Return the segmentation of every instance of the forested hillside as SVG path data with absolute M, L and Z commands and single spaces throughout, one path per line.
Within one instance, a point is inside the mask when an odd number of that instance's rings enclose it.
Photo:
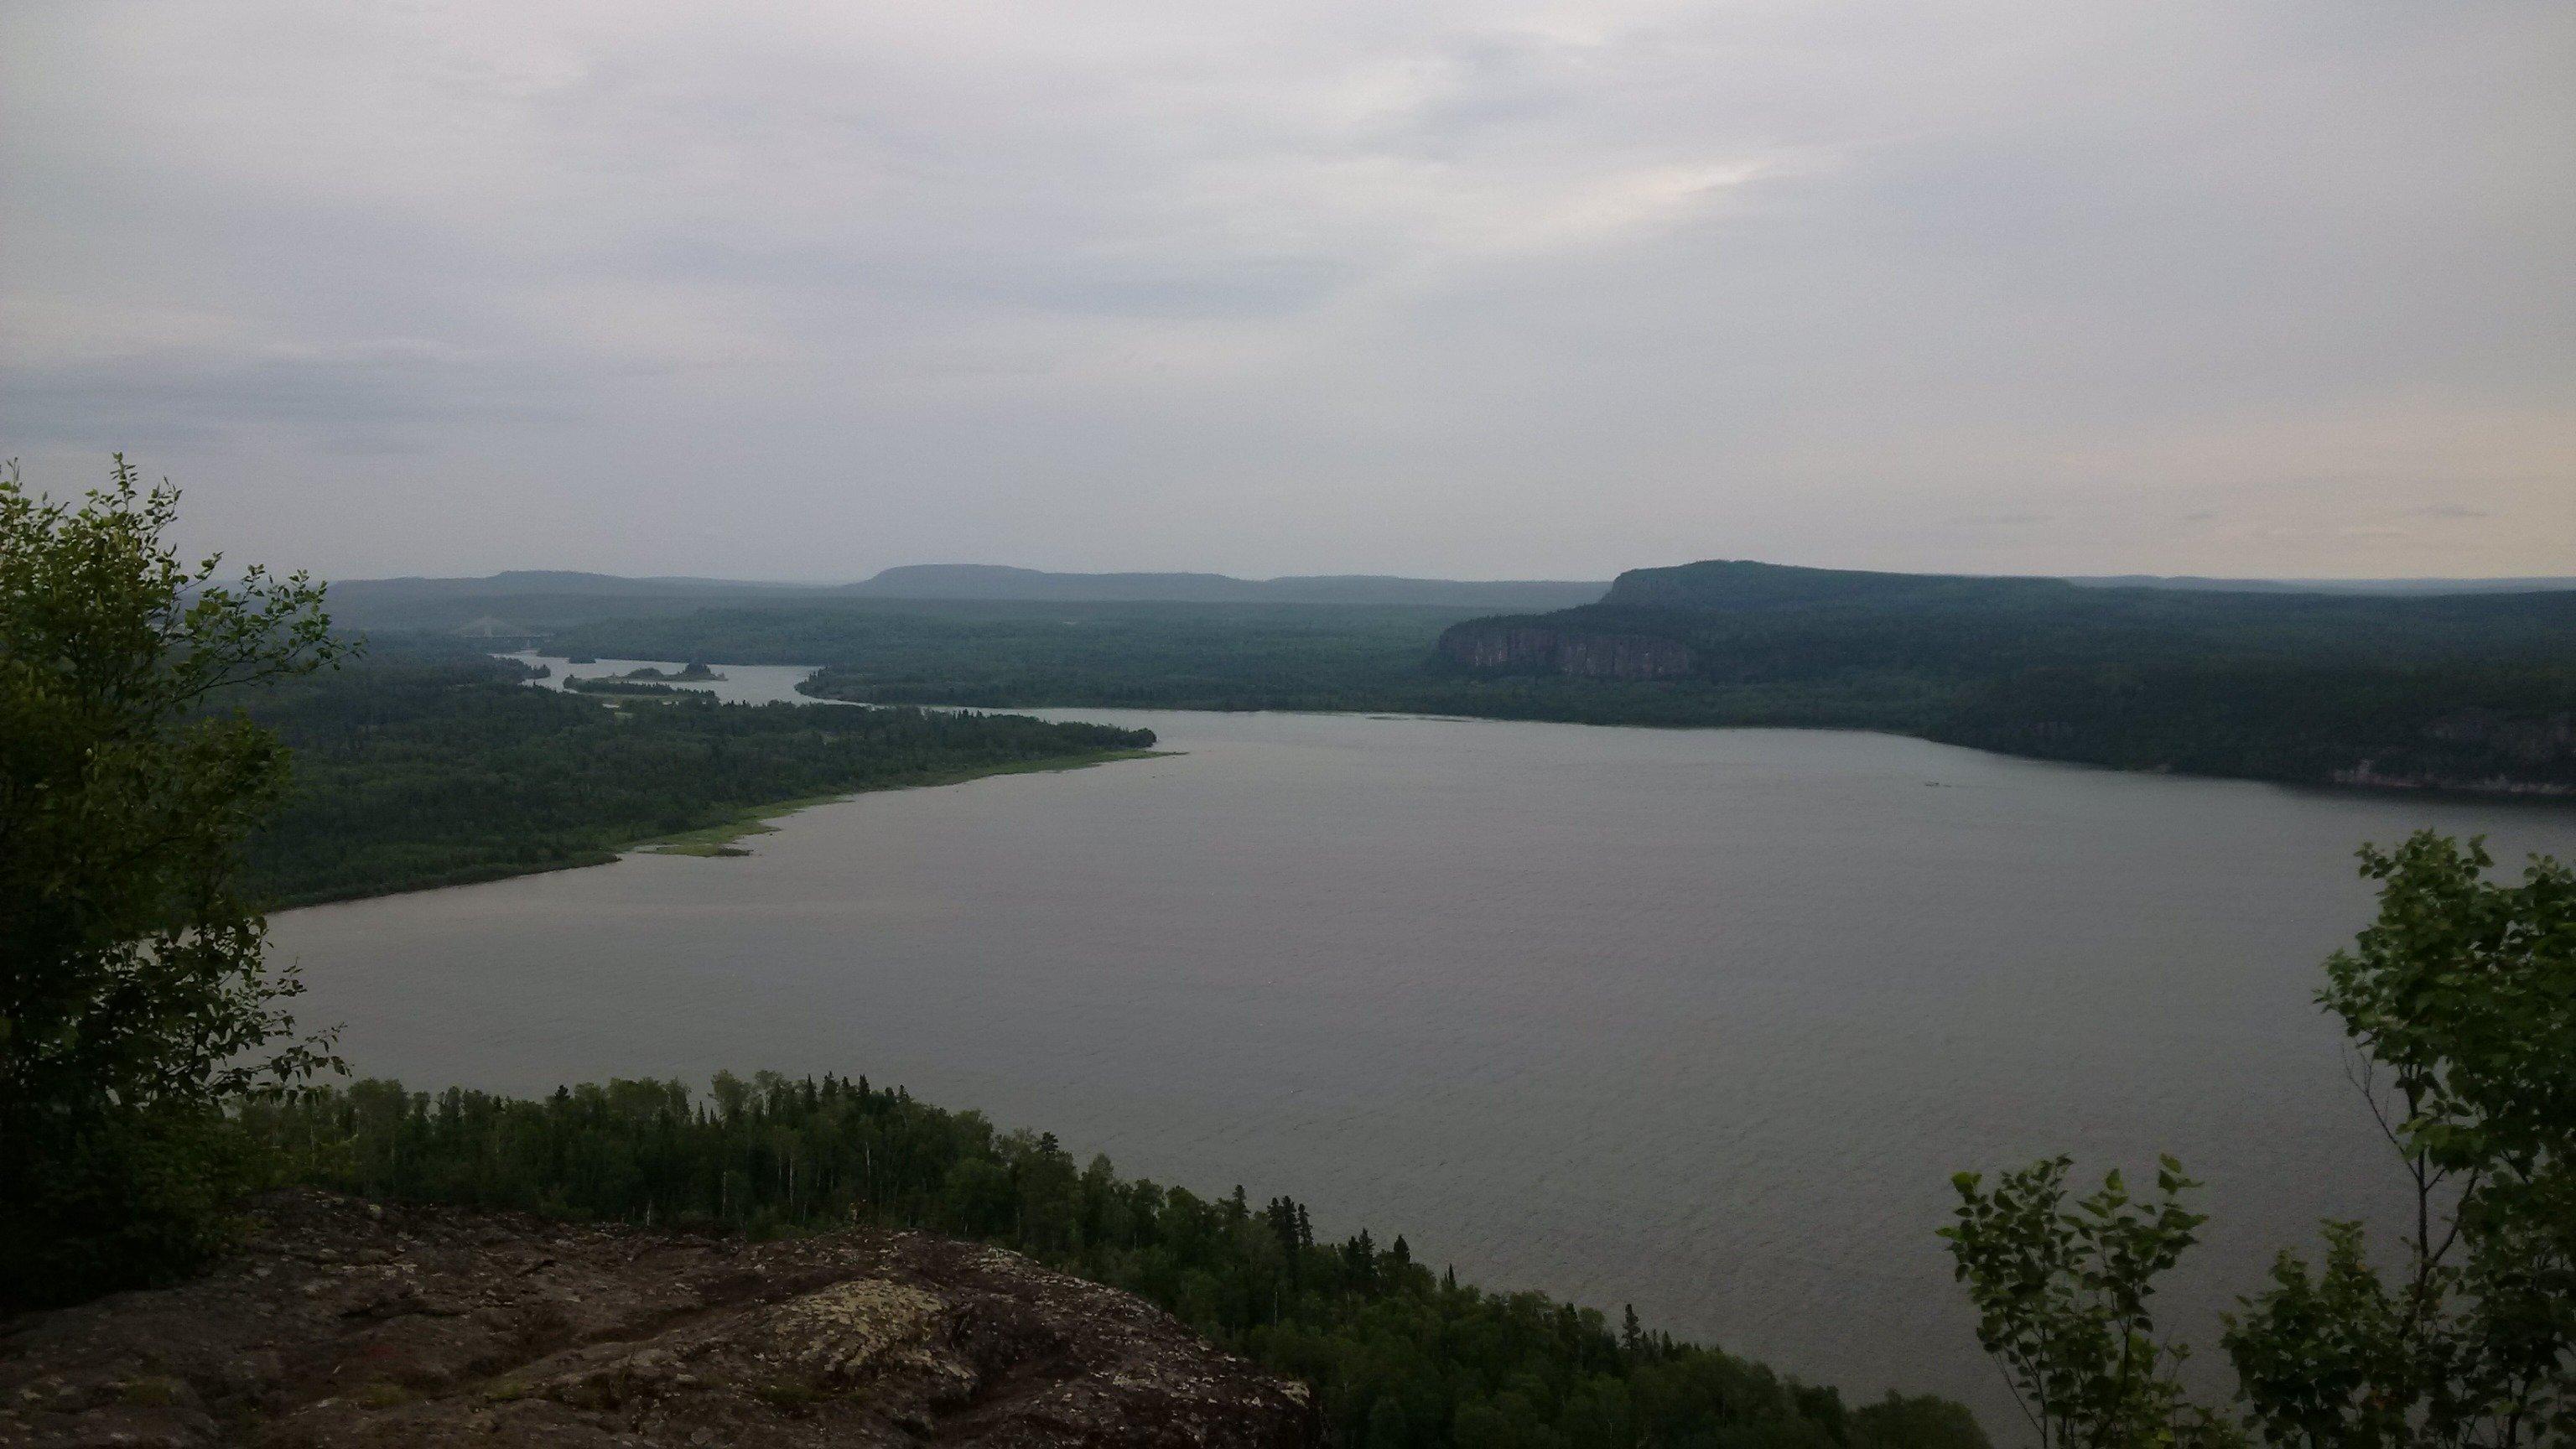
M 1468 619 L 1455 610 L 1277 605 L 906 603 L 702 611 L 571 629 L 549 647 L 604 656 L 821 664 L 808 691 L 827 698 L 917 704 L 1392 711 L 1660 726 L 1727 725 L 1881 729 L 2010 753 L 2114 766 L 2322 784 L 2403 785 L 2533 794 L 2576 792 L 2576 591 L 2400 597 L 2099 587 L 2054 580 L 1879 574 L 1706 563 L 1623 575 L 1606 602 L 1544 614 Z
M 1485 1293 L 1414 1257 L 1404 1236 L 1319 1239 L 1306 1207 L 1283 1196 L 1256 1206 L 1239 1189 L 1219 1199 L 1118 1176 L 1105 1156 L 1081 1165 L 1050 1136 L 999 1132 L 978 1113 L 945 1111 L 861 1079 L 788 1080 L 765 1074 L 748 1082 L 719 1075 L 710 1105 L 676 1082 L 616 1081 L 529 1102 L 452 1089 L 434 1096 L 378 1081 L 244 1112 L 244 1120 L 306 1180 L 365 1194 L 667 1225 L 713 1224 L 767 1236 L 855 1222 L 924 1229 L 996 1243 L 1155 1301 L 1222 1346 L 1315 1387 L 1331 1443 L 1483 1449 L 1642 1445 L 1815 1449 L 1984 1449 L 1986 1438 L 1961 1405 L 1928 1397 L 1848 1405 L 1835 1390 L 1787 1380 L 1763 1366 L 1533 1293 Z
M 678 617 L 621 621 L 567 631 L 549 640 L 549 651 L 606 657 L 836 665 L 815 692 L 880 702 L 992 706 L 1073 705 L 1223 709 L 1324 709 L 1373 707 L 1421 677 L 1423 662 L 1443 627 L 1474 616 L 1472 610 L 1401 606 L 1069 602 L 1050 604 L 948 601 L 879 601 L 799 609 L 710 609 Z
M 244 700 L 252 717 L 274 728 L 293 752 L 292 792 L 277 820 L 253 839 L 249 858 L 256 891 L 279 906 L 599 863 L 639 841 L 726 824 L 811 797 L 1104 759 L 1152 745 L 1152 733 L 998 715 L 716 704 L 702 694 L 639 683 L 615 703 L 518 685 L 515 665 L 460 651 L 421 651 L 382 641 L 375 657 Z
M 1825 667 L 1878 662 L 1965 668 L 2002 662 L 2035 665 L 2296 653 L 2319 659 L 2443 662 L 2468 658 L 2567 663 L 2576 647 L 2576 589 L 2398 598 L 2347 594 L 2198 591 L 2080 585 L 2055 579 L 1927 575 L 1799 568 L 1740 561 L 1712 561 L 1623 573 L 1597 607 L 1631 626 L 1647 625 L 1729 651 L 1720 668 L 1765 648 Z M 1580 621 L 1586 608 L 1543 616 L 1561 622 Z
M 2082 587 L 2061 581 L 1863 573 L 1715 562 L 1623 574 L 1604 603 L 1555 613 L 1473 621 L 1444 632 L 1439 651 L 1445 665 L 1469 677 L 1547 676 L 1685 696 L 1793 688 L 1830 702 L 1910 688 L 1924 707 L 1908 732 L 1999 751 L 2119 766 L 2321 783 L 2414 785 L 2523 793 L 2576 792 L 2576 591 L 2400 598 Z

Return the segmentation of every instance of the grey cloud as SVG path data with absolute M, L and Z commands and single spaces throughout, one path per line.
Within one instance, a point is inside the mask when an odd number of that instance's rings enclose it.
M 1584 577 L 1690 552 L 1884 568 L 2273 575 L 2552 572 L 2576 527 L 2576 179 L 2557 154 L 2576 117 L 2563 72 L 2576 12 L 2554 0 L 2373 11 L 2330 0 L 1703 7 L 1611 0 L 1329 8 L 1120 0 L 1106 7 L 520 6 L 489 0 L 407 9 L 132 2 L 0 11 L 0 453 L 149 449 L 154 470 L 218 480 L 226 546 L 332 570 L 564 563 L 636 571 L 837 577 L 920 558 L 1004 558 L 1044 565 Z M 389 522 L 376 511 L 421 476 L 506 480 L 510 531 L 453 508 Z M 2475 486 L 2440 529 L 2357 529 Z M 2142 536 L 2136 518 L 2179 514 L 2211 527 Z
M 1145 317 L 1259 317 L 1293 313 L 1314 306 L 1358 274 L 1349 263 L 1329 256 L 1244 256 L 1221 259 L 1185 256 L 1088 255 L 1078 251 L 1015 253 L 999 248 L 944 254 L 911 250 L 866 254 L 808 247 L 782 252 L 716 247 L 681 239 L 649 247 L 642 267 L 647 276 L 675 279 L 719 279 L 761 288 L 860 289 L 899 295 L 914 307 L 940 303 Z
M 571 422 L 572 414 L 541 399 L 555 387 L 549 380 L 516 377 L 489 365 L 447 359 L 438 344 L 398 339 L 387 343 L 320 349 L 309 355 L 240 358 L 152 358 L 58 368 L 0 367 L 0 408 L 13 446 L 62 450 L 180 452 L 223 449 L 230 440 L 276 430 L 290 431 L 329 455 L 425 452 L 440 447 L 455 428 Z

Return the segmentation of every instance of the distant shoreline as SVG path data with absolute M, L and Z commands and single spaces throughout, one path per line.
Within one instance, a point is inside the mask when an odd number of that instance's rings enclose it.
M 468 867 L 446 877 L 388 889 L 357 889 L 313 893 L 270 902 L 264 908 L 272 914 L 367 901 L 612 864 L 627 855 L 637 853 L 718 858 L 753 854 L 733 842 L 777 829 L 771 822 L 815 807 L 888 791 L 933 788 L 997 776 L 1066 772 L 1131 760 L 1176 756 L 1187 752 L 1150 749 L 1109 750 L 951 770 L 931 771 L 844 791 L 791 798 L 747 807 L 709 824 L 680 832 L 637 836 L 573 858 L 523 865 Z
M 921 777 L 845 792 L 820 794 L 749 808 L 730 820 L 687 831 L 639 841 L 618 852 L 707 857 L 743 856 L 753 852 L 734 846 L 736 841 L 777 831 L 773 822 L 818 806 L 891 790 L 936 788 L 991 777 L 1040 773 L 1063 773 L 1121 761 L 1176 756 L 1187 752 L 1149 749 L 1103 751 L 1058 759 L 1036 760 L 925 774 Z
M 1594 729 L 1635 729 L 1661 732 L 1774 730 L 1838 734 L 1873 734 L 1924 742 L 2012 760 L 2121 775 L 2226 782 L 2353 798 L 2407 797 L 2561 811 L 2576 808 L 2576 787 L 2521 782 L 2486 787 L 2392 778 L 2319 779 L 2126 765 L 2063 755 L 2004 749 L 1890 724 L 1762 721 L 1756 720 L 1719 722 L 1657 719 L 1587 719 L 1547 713 L 1481 713 L 1456 710 L 1405 709 L 1400 706 L 1326 708 L 1268 704 L 1227 707 L 1208 703 L 1130 704 L 1078 699 L 966 704 L 868 700 L 811 693 L 807 679 L 795 688 L 809 702 L 876 708 L 917 708 L 996 713 L 1035 711 L 1107 711 L 1216 715 L 1278 714 L 1396 721 L 1560 725 Z

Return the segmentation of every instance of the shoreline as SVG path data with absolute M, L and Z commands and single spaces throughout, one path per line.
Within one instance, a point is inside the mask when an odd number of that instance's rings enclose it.
M 744 857 L 755 853 L 733 842 L 777 830 L 770 822 L 813 808 L 886 791 L 935 788 L 1000 776 L 1067 772 L 1132 760 L 1180 756 L 1187 751 L 1150 749 L 1107 750 L 953 770 L 925 772 L 846 791 L 798 797 L 743 808 L 718 821 L 685 831 L 637 837 L 574 858 L 532 864 L 467 867 L 441 878 L 393 888 L 324 893 L 263 905 L 263 913 L 273 915 L 613 864 L 631 853 L 717 858 Z
M 1267 705 L 1229 708 L 1204 704 L 1119 704 L 1091 701 L 959 705 L 872 701 L 810 693 L 800 682 L 797 692 L 810 702 L 872 708 L 941 709 L 996 714 L 1036 711 L 1113 711 L 1231 716 L 1270 714 L 1375 720 L 1558 725 L 1592 729 L 1627 729 L 1663 732 L 1714 731 L 1783 731 L 1877 735 L 1923 742 L 2000 758 L 2126 776 L 2246 784 L 2346 798 L 2418 798 L 2450 802 L 2519 807 L 2555 812 L 2576 811 L 2576 786 L 2519 781 L 2496 787 L 2394 778 L 2320 778 L 2125 765 L 2065 755 L 2006 750 L 1886 724 L 1794 722 L 1681 722 L 1657 720 L 1594 720 L 1535 714 L 1467 714 L 1413 711 L 1390 707 L 1302 708 Z
M 1115 750 L 939 772 L 857 790 L 793 798 L 743 810 L 728 820 L 682 832 L 643 839 L 619 848 L 617 854 L 637 853 L 715 858 L 744 856 L 753 852 L 734 845 L 737 840 L 777 831 L 773 821 L 820 806 L 893 790 L 936 788 L 980 779 L 1014 775 L 1069 772 L 1122 761 L 1178 756 L 1187 752 L 1151 749 Z

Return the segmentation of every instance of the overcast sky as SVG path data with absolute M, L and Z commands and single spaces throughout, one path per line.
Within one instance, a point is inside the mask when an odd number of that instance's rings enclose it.
M 2401 0 L 1859 3 L 756 3 L 0 3 L 0 444 L 41 488 L 85 487 L 119 447 L 188 490 L 190 542 L 345 577 L 538 567 L 840 580 L 906 561 L 991 561 L 1057 568 L 1583 577 L 1707 556 L 1914 570 L 2367 575 L 2576 573 L 2576 3 Z

